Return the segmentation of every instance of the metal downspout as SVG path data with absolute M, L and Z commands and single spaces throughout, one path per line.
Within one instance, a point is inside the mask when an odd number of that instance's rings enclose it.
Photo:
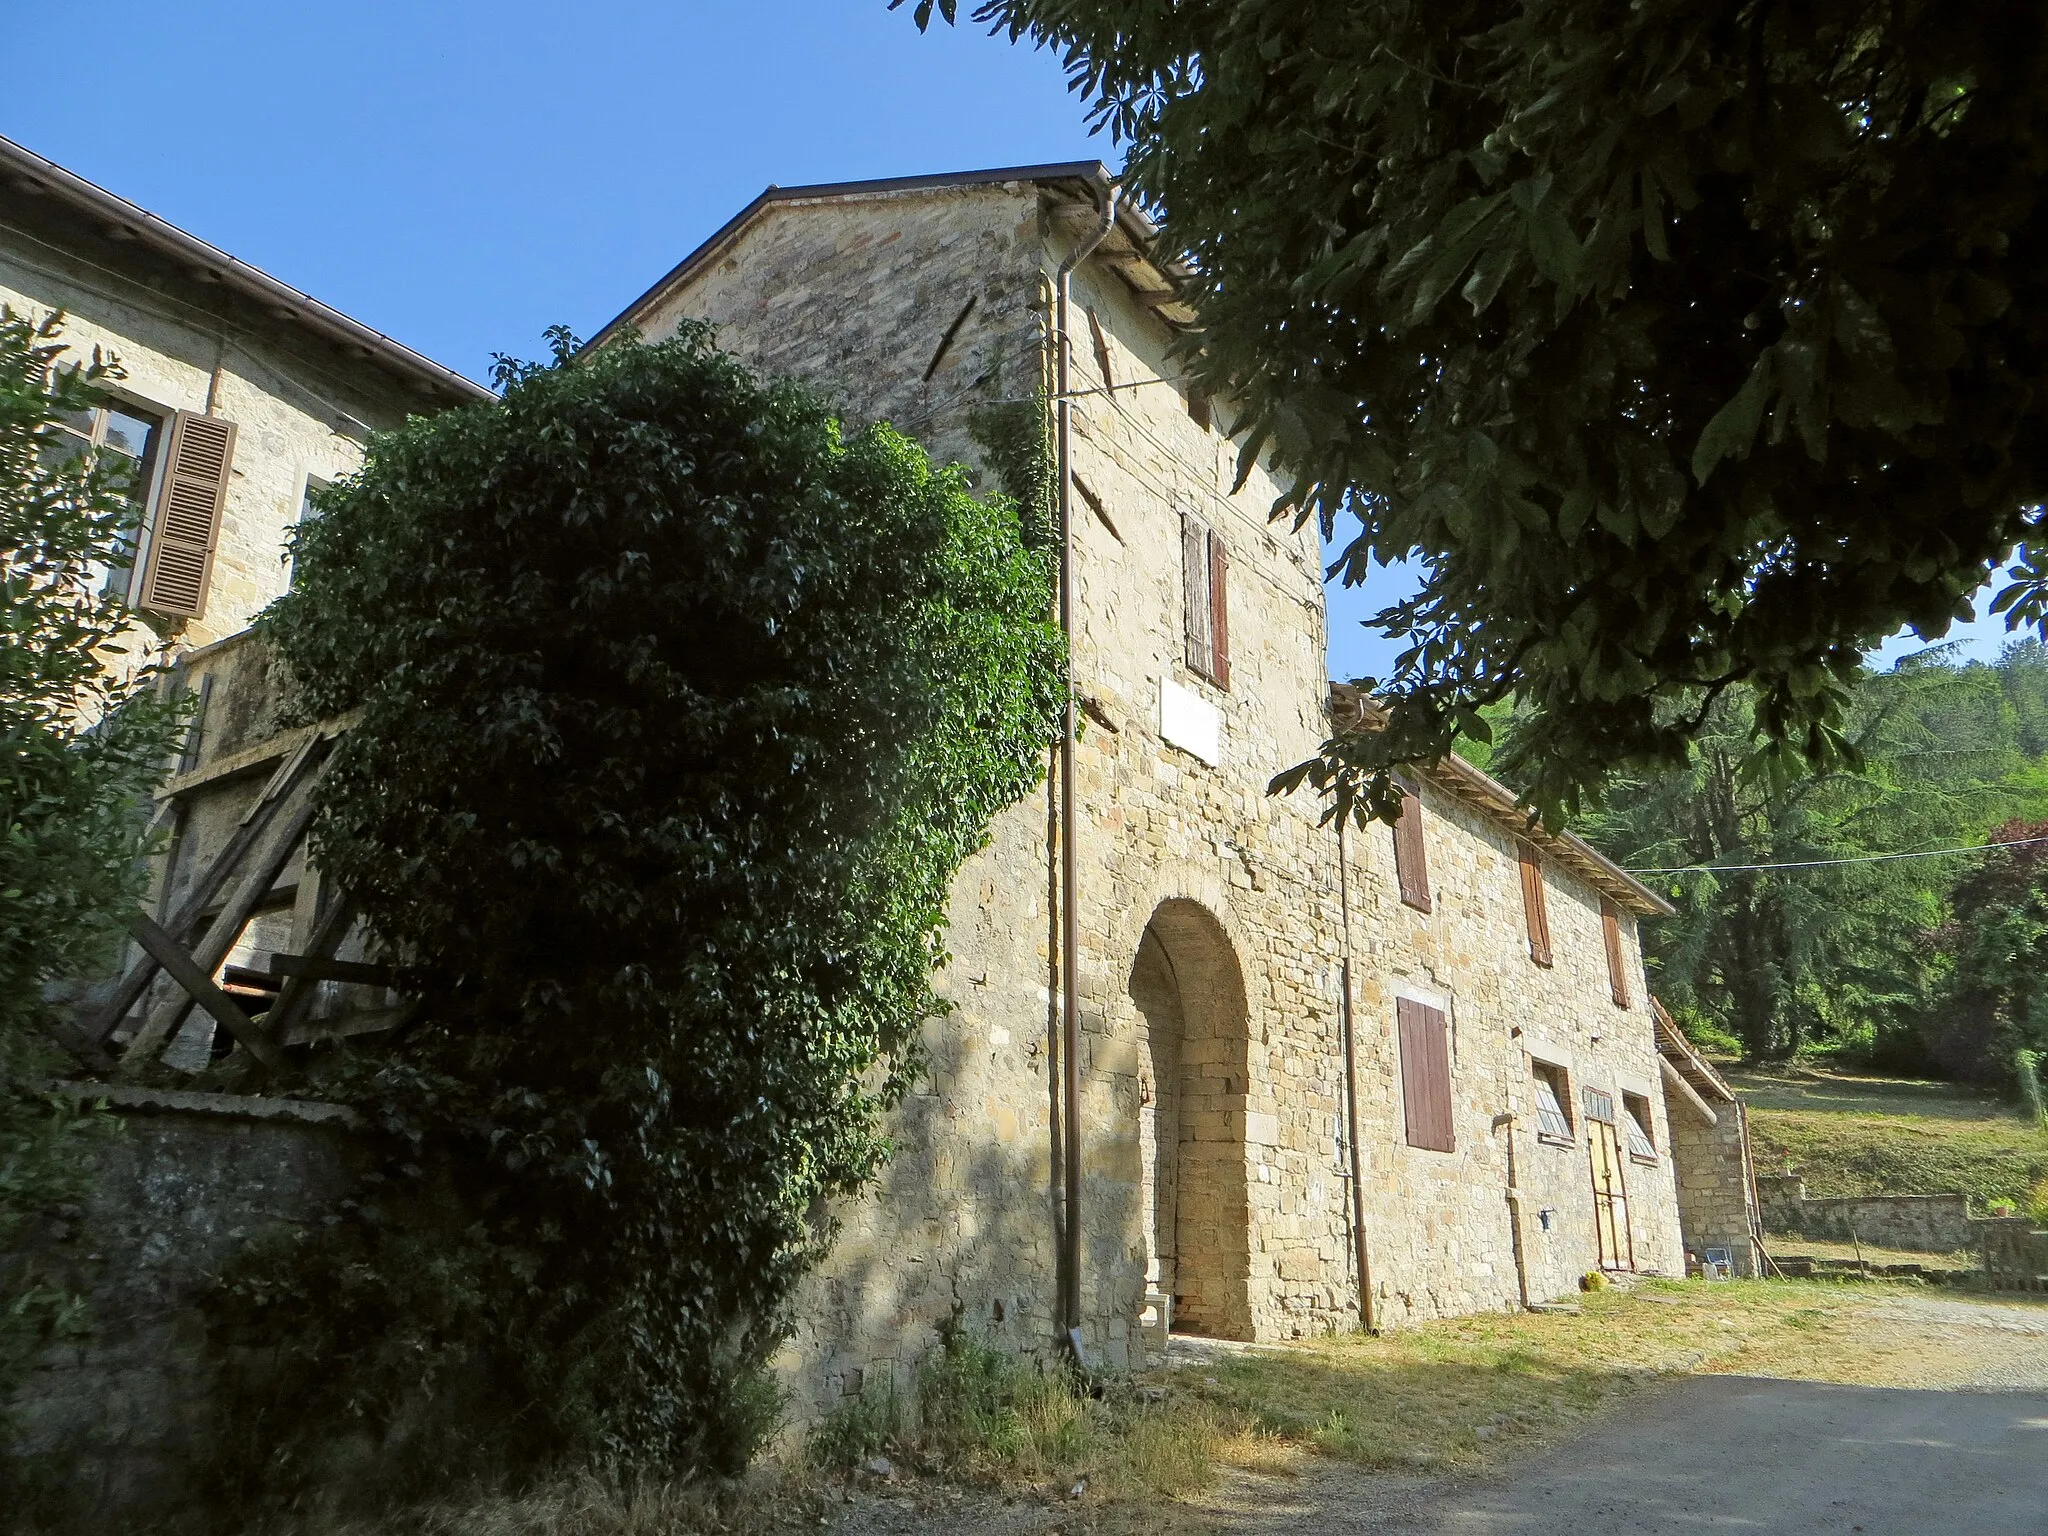
M 1357 1063 L 1353 993 L 1351 927 L 1348 896 L 1348 853 L 1344 819 L 1339 820 L 1337 830 L 1341 932 L 1340 1011 L 1345 1088 L 1346 1135 L 1351 1189 L 1352 1226 L 1362 1328 L 1368 1333 L 1377 1333 L 1376 1311 L 1364 1214 L 1357 1088 Z
M 1067 652 L 1069 673 L 1062 715 L 1060 797 L 1062 1132 L 1064 1171 L 1064 1220 L 1060 1294 L 1061 1324 L 1068 1347 L 1081 1360 L 1082 1169 L 1080 1100 L 1079 949 L 1076 766 L 1077 709 L 1073 665 L 1077 609 L 1070 456 L 1071 389 L 1070 278 L 1076 267 L 1098 248 L 1114 226 L 1121 187 L 1112 182 L 1097 189 L 1099 220 L 1062 262 L 1056 271 L 1056 358 L 1055 425 L 1057 464 L 1057 506 L 1060 530 L 1059 621 Z

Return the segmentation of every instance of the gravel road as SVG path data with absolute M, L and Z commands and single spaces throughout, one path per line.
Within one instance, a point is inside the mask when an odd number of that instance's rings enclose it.
M 1394 1536 L 1586 1536 L 1719 1530 L 1759 1533 L 1861 1533 L 1865 1536 L 2033 1536 L 2048 1534 L 2048 1311 L 2031 1306 L 1895 1292 L 1856 1308 L 1859 1324 L 1877 1342 L 1892 1380 L 1882 1385 L 1845 1385 L 1717 1375 L 1684 1378 L 1624 1404 L 1579 1437 L 1475 1480 L 1390 1479 L 1313 1461 L 1295 1478 L 1230 1477 L 1202 1504 L 1210 1529 L 1238 1536 L 1328 1536 L 1369 1531 Z

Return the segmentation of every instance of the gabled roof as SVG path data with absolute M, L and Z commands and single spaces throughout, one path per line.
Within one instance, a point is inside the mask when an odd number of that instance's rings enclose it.
M 106 190 L 5 137 L 0 137 L 0 183 L 8 192 L 4 223 L 20 226 L 33 198 L 51 211 L 70 215 L 69 226 L 124 252 L 150 252 L 198 283 L 212 284 L 244 300 L 271 324 L 302 330 L 355 358 L 372 360 L 432 401 L 449 404 L 493 398 L 490 390 Z
M 596 333 L 591 344 L 602 343 L 627 326 L 634 325 L 649 308 L 715 260 L 769 209 L 780 206 L 906 195 L 1022 182 L 1071 191 L 1079 201 L 1091 201 L 1115 182 L 1115 176 L 1101 161 L 1075 161 L 1034 165 L 786 187 L 770 185 Z M 1173 324 L 1192 324 L 1194 312 L 1177 301 L 1180 282 L 1190 274 L 1177 264 L 1153 262 L 1151 253 L 1160 233 L 1157 226 L 1139 209 L 1126 204 L 1119 207 L 1116 235 L 1099 254 L 1118 268 L 1148 304 Z
M 1575 833 L 1550 833 L 1538 823 L 1532 824 L 1530 814 L 1513 791 L 1455 753 L 1420 775 L 1431 784 L 1453 796 L 1512 836 L 1527 840 L 1624 908 L 1642 916 L 1670 916 L 1676 911 L 1669 903 Z M 1349 683 L 1332 683 L 1330 693 L 1331 714 L 1342 728 L 1370 728 L 1380 708 Z

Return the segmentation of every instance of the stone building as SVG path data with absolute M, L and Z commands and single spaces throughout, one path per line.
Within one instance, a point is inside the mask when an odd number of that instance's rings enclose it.
M 892 1125 L 898 1151 L 875 1192 L 841 1212 L 838 1242 L 805 1291 L 784 1371 L 804 1414 L 901 1377 L 953 1326 L 1026 1354 L 1077 1345 L 1110 1369 L 1140 1363 L 1170 1328 L 1254 1340 L 1517 1306 L 1571 1290 L 1588 1271 L 1684 1272 L 1677 1104 L 1646 986 L 1636 922 L 1669 909 L 1581 840 L 1532 829 L 1509 791 L 1458 759 L 1416 779 L 1399 828 L 1332 829 L 1311 797 L 1270 797 L 1266 784 L 1367 704 L 1328 683 L 1321 557 L 1314 533 L 1266 517 L 1280 486 L 1263 465 L 1235 492 L 1229 402 L 1205 400 L 1179 378 L 1174 342 L 1195 319 L 1143 216 L 1117 207 L 1103 167 L 1084 163 L 816 188 L 770 189 L 597 337 L 662 336 L 697 316 L 761 371 L 806 378 L 859 423 L 885 418 L 994 485 L 992 443 L 1054 420 L 1067 471 L 1076 740 L 1035 793 L 1003 815 L 955 885 L 944 992 L 954 1010 L 926 1028 L 930 1070 Z M 0 223 L 0 298 L 73 312 L 73 337 L 120 351 L 146 460 L 189 417 L 238 424 L 216 493 L 211 580 L 179 622 L 193 681 L 216 680 L 214 713 L 168 790 L 193 834 L 160 873 L 159 911 L 187 904 L 199 848 L 234 838 L 301 760 L 299 737 L 274 732 L 262 655 L 235 632 L 289 579 L 280 554 L 308 482 L 348 471 L 362 431 L 482 390 L 2 140 L 0 176 L 14 180 Z M 302 949 L 326 917 L 299 854 L 204 953 L 217 981 Z M 121 1027 L 166 1032 L 186 1015 L 159 982 Z M 194 1014 L 187 1058 L 205 1061 L 211 1027 Z
M 1745 1105 L 1717 1070 L 1689 1043 L 1661 1005 L 1653 1001 L 1661 1070 L 1673 1112 L 1672 1141 L 1681 1228 L 1691 1266 L 1718 1272 L 1723 1264 L 1729 1277 L 1753 1278 L 1764 1272 L 1759 1235 L 1763 1213 L 1752 1159 Z
M 1352 700 L 1326 683 L 1324 600 L 1315 532 L 1266 517 L 1280 486 L 1262 465 L 1236 493 L 1228 402 L 1205 400 L 1177 378 L 1176 333 L 1194 321 L 1142 215 L 1115 211 L 1104 168 L 1089 163 L 766 192 L 627 309 L 597 340 L 632 331 L 657 340 L 687 316 L 715 322 L 721 342 L 765 372 L 806 378 L 855 421 L 891 420 L 946 458 L 987 465 L 987 426 L 1005 411 L 1067 410 L 1074 678 L 1082 721 L 1073 761 L 1078 1115 L 1065 1112 L 1059 772 L 1005 816 L 957 883 L 944 991 L 957 1010 L 926 1031 L 933 1071 L 902 1112 L 884 1186 L 848 1212 L 831 1258 L 811 1282 L 787 1375 L 814 1409 L 907 1368 L 942 1326 L 960 1325 L 1025 1351 L 1048 1346 L 1076 1322 L 1087 1354 L 1116 1368 L 1138 1361 L 1166 1327 L 1257 1340 L 1517 1305 L 1572 1289 L 1592 1269 L 1684 1272 L 1670 1113 L 1635 924 L 1665 904 L 1578 839 L 1532 832 L 1510 793 L 1461 761 L 1419 779 L 1400 828 L 1335 833 L 1310 798 L 1267 795 L 1273 773 L 1311 754 Z M 1056 343 L 1062 266 L 1072 269 L 1065 391 Z M 1078 1300 L 1060 1234 L 1079 1212 Z M 1080 1125 L 1078 1183 L 1067 1174 L 1066 1127 Z
M 302 513 L 308 488 L 355 469 L 368 431 L 399 425 L 407 415 L 489 395 L 481 387 L 11 141 L 0 137 L 0 305 L 37 317 L 62 309 L 71 362 L 101 348 L 119 360 L 127 376 L 108 386 L 114 403 L 75 423 L 79 442 L 135 461 L 134 558 L 108 575 L 156 633 L 180 648 L 204 645 L 243 629 L 288 584 L 285 538 Z

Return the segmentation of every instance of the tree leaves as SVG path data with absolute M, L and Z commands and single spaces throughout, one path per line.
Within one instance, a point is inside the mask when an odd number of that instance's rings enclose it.
M 1511 697 L 1531 712 L 1529 793 L 1553 818 L 1582 803 L 1618 765 L 1676 761 L 1686 734 L 1666 705 L 1704 683 L 1754 679 L 1768 701 L 1764 727 L 1790 751 L 1824 760 L 1839 725 L 1839 690 L 1806 686 L 1813 667 L 1840 679 L 1861 648 L 1910 623 L 1934 635 L 2012 546 L 2041 536 L 2027 509 L 2048 501 L 2048 212 L 2048 12 L 1986 0 L 1826 0 L 1791 8 L 1750 0 L 1655 0 L 1316 8 L 1275 0 L 1193 7 L 1162 0 L 986 0 L 975 18 L 1059 49 L 1076 86 L 1127 145 L 1131 190 L 1165 215 L 1167 250 L 1187 256 L 1202 324 L 1187 363 L 1240 413 L 1234 425 L 1295 475 L 1280 510 L 1347 534 L 1342 571 L 1421 554 L 1429 583 L 1395 618 L 1419 643 L 1389 679 L 1388 729 L 1328 748 L 1320 783 L 1353 783 L 1447 750 L 1462 712 Z M 1509 451 L 1490 466 L 1465 459 L 1461 436 L 1478 425 Z M 1541 507 L 1561 537 L 1526 539 L 1522 505 Z M 1623 672 L 1645 679 L 1632 697 L 1611 692 Z M 2037 620 L 2043 610 L 2016 597 L 2003 611 Z
M 565 335 L 553 365 L 508 368 L 503 402 L 467 407 L 374 439 L 362 474 L 330 491 L 294 540 L 295 588 L 263 620 L 291 668 L 302 713 L 362 712 L 329 768 L 316 852 L 386 944 L 445 981 L 400 1049 L 352 1076 L 343 1090 L 462 1191 L 474 1230 L 412 1246 L 367 1229 L 300 1278 L 331 1303 L 320 1319 L 281 1305 L 263 1323 L 311 1363 L 292 1434 L 318 1445 L 350 1401 L 400 1415 L 384 1331 L 428 1266 L 473 1266 L 474 1291 L 441 1309 L 436 1348 L 506 1386 L 506 1439 L 552 1459 L 568 1447 L 621 1470 L 733 1466 L 758 1436 L 759 1370 L 783 1335 L 791 1293 L 829 1238 L 814 1212 L 865 1187 L 888 1155 L 880 1118 L 916 1072 L 953 877 L 997 813 L 1036 783 L 1062 694 L 1063 644 L 1050 619 L 1050 565 L 1008 501 L 981 502 L 887 426 L 844 437 L 819 402 L 793 385 L 762 383 L 688 325 L 672 341 L 578 355 Z M 1019 476 L 1034 487 L 1043 421 L 1005 424 Z M 342 1284 L 349 1264 L 378 1280 Z

